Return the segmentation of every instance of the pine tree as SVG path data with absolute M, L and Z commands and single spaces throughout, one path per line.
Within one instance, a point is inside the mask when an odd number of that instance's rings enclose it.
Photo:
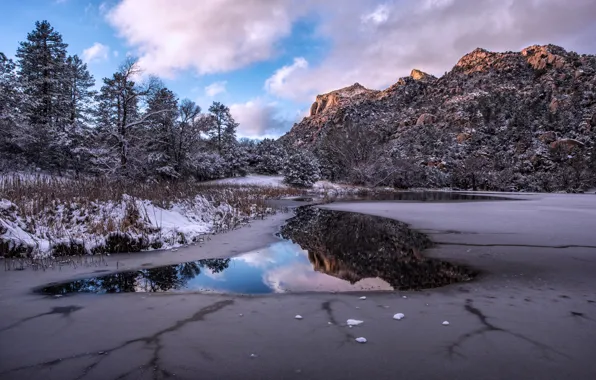
M 298 187 L 312 187 L 315 182 L 319 180 L 320 174 L 318 162 L 314 156 L 308 152 L 295 152 L 286 160 L 283 171 L 285 183 Z
M 67 119 L 67 115 L 63 106 L 67 102 L 66 65 L 66 52 L 67 44 L 62 41 L 62 36 L 46 21 L 42 21 L 35 24 L 35 30 L 28 34 L 26 41 L 20 43 L 17 53 L 20 80 L 26 95 L 35 101 L 25 103 L 23 107 L 24 114 L 27 118 L 31 133 L 29 151 L 32 156 L 33 161 L 40 165 L 55 166 L 55 159 L 52 155 L 57 138 L 56 134 L 64 126 Z
M 76 55 L 67 57 L 66 64 L 66 76 L 69 100 L 68 105 L 69 122 L 73 125 L 88 125 L 92 119 L 93 103 L 96 92 L 92 89 L 95 85 L 95 81 L 93 77 L 89 72 L 86 64 Z
M 208 131 L 210 137 L 213 144 L 219 153 L 221 153 L 225 145 L 230 143 L 234 139 L 235 141 L 237 124 L 233 118 L 228 107 L 219 102 L 213 102 L 209 109 L 209 111 L 213 118 L 213 122 Z
M 177 99 L 173 92 L 166 88 L 160 88 L 149 97 L 147 104 L 147 113 L 153 115 L 148 118 L 147 151 L 149 155 L 150 170 L 160 175 L 171 178 L 178 178 L 180 175 L 175 167 L 175 144 L 176 146 L 175 126 L 177 122 L 178 112 Z
M 255 171 L 260 174 L 276 175 L 283 169 L 285 157 L 285 150 L 275 140 L 269 139 L 264 139 L 257 144 L 255 150 L 255 156 L 254 158 L 256 162 L 255 167 Z
M 0 53 L 0 158 L 9 162 L 16 162 L 15 158 L 22 153 L 22 145 L 26 141 L 26 137 L 22 133 L 24 122 L 21 111 L 24 101 L 24 95 L 21 91 L 16 71 L 16 66 L 13 61 L 7 58 L 4 53 Z M 12 170 L 16 169 L 13 163 Z
M 62 154 L 62 161 L 60 166 L 65 168 L 74 169 L 77 174 L 86 166 L 89 159 L 88 149 L 85 145 L 90 134 L 90 129 L 93 116 L 93 110 L 94 100 L 96 93 L 93 89 L 95 82 L 94 78 L 89 72 L 86 64 L 76 55 L 68 57 L 66 61 L 65 82 L 67 96 L 66 101 L 62 103 L 63 111 L 67 118 L 64 127 L 58 131 L 58 137 L 57 146 Z

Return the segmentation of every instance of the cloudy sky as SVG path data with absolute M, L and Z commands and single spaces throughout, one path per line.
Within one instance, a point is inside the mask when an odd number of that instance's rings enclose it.
M 450 70 L 461 56 L 477 47 L 498 51 L 519 50 L 533 44 L 553 43 L 581 53 L 596 53 L 596 0 L 257 0 L 2 0 L 0 4 L 0 13 L 4 15 L 0 28 L 0 50 L 12 58 L 18 45 L 33 28 L 36 20 L 46 19 L 62 34 L 71 54 L 77 54 L 85 60 L 98 82 L 115 71 L 126 55 L 138 56 L 145 73 L 158 75 L 181 98 L 193 99 L 205 110 L 214 99 L 227 104 L 240 124 L 239 135 L 250 137 L 279 136 L 304 115 L 316 95 L 359 82 L 369 88 L 382 89 L 392 84 L 415 68 L 438 75 Z

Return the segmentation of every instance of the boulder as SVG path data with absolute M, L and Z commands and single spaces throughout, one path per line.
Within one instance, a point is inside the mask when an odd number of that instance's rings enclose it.
M 418 126 L 422 125 L 426 125 L 431 124 L 435 122 L 435 116 L 429 113 L 422 113 L 417 120 L 416 125 Z
M 458 143 L 462 143 L 470 139 L 471 135 L 468 133 L 459 133 L 456 138 L 456 139 Z
M 562 149 L 566 151 L 570 151 L 576 148 L 580 148 L 580 149 L 584 147 L 583 143 L 577 140 L 573 139 L 560 139 L 551 143 L 550 146 L 551 149 L 556 149 L 558 148 Z
M 538 138 L 540 141 L 546 144 L 549 144 L 555 141 L 556 141 L 556 133 L 553 131 L 549 131 L 540 135 Z

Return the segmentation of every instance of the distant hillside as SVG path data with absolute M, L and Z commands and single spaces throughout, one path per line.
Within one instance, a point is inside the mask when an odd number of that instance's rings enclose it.
M 520 52 L 500 53 L 477 49 L 462 57 L 452 70 L 438 79 L 417 69 L 384 91 L 369 90 L 358 84 L 318 96 L 308 115 L 280 139 L 289 146 L 311 149 L 319 158 L 323 174 L 329 179 L 376 185 L 439 187 L 448 186 L 494 190 L 524 189 L 534 191 L 580 190 L 594 185 L 596 168 L 596 56 L 578 54 L 553 45 L 527 47 Z

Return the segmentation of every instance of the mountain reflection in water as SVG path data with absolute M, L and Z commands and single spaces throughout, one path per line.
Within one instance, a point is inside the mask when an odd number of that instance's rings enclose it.
M 292 218 L 282 227 L 279 235 L 285 239 L 266 248 L 231 258 L 202 260 L 180 264 L 113 274 L 59 284 L 52 284 L 41 289 L 44 294 L 63 294 L 80 292 L 99 293 L 144 292 L 173 292 L 188 291 L 253 294 L 319 291 L 406 290 L 430 288 L 473 279 L 475 271 L 463 266 L 422 256 L 421 251 L 433 245 L 426 235 L 409 229 L 404 223 L 384 218 L 352 213 L 325 210 L 314 207 L 301 207 L 296 210 L 296 216 Z

